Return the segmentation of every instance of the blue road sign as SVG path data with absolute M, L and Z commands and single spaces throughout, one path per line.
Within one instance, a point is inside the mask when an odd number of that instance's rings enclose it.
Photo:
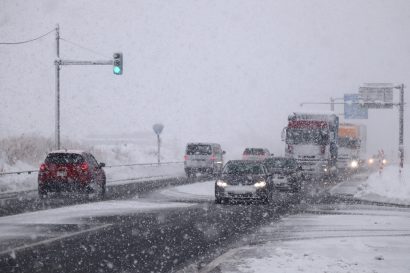
M 347 119 L 368 119 L 368 109 L 360 104 L 358 104 L 359 102 L 359 94 L 345 94 L 344 97 L 344 118 Z

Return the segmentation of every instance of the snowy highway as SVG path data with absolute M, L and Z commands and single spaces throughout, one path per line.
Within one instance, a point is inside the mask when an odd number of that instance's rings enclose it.
M 352 190 L 359 187 L 367 175 L 360 175 L 347 181 L 337 184 L 318 183 L 317 188 L 305 186 L 302 203 L 298 204 L 292 196 L 283 196 L 271 205 L 245 203 L 214 205 L 214 180 L 207 180 L 184 185 L 140 191 L 127 191 L 106 201 L 73 201 L 63 204 L 64 197 L 52 197 L 48 208 L 33 207 L 29 212 L 16 212 L 11 215 L 0 217 L 0 272 L 84 272 L 85 268 L 90 272 L 286 272 L 302 271 L 313 272 L 327 266 L 330 272 L 366 272 L 372 268 L 388 268 L 393 262 L 397 272 L 408 272 L 410 267 L 404 262 L 407 258 L 403 253 L 410 249 L 410 207 L 385 206 L 381 203 L 365 201 L 361 202 L 352 198 Z M 275 267 L 280 271 L 268 271 Z

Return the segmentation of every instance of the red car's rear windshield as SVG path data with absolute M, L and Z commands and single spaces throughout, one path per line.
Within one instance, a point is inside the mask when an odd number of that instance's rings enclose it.
M 79 164 L 84 162 L 84 158 L 79 154 L 59 153 L 54 153 L 48 155 L 45 161 L 46 164 Z

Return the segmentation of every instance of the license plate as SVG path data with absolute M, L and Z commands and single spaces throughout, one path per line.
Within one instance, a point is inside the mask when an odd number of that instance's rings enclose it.
M 63 177 L 67 176 L 67 172 L 65 171 L 57 171 L 57 176 L 62 177 Z

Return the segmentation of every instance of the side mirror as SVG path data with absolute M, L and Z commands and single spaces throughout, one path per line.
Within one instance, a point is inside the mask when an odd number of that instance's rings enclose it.
M 226 153 L 226 151 L 223 151 L 222 154 L 225 155 Z
M 99 162 L 99 168 L 102 168 L 106 166 L 106 164 L 101 162 L 100 164 Z

